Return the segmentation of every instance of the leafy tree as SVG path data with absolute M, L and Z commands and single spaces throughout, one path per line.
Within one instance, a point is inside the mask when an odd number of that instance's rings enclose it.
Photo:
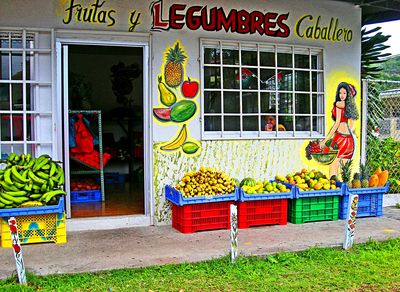
M 392 36 L 388 35 L 383 35 L 382 32 L 378 32 L 382 27 L 377 27 L 370 30 L 368 30 L 365 26 L 362 30 L 361 51 L 361 76 L 363 79 L 368 78 L 375 78 L 379 77 L 379 73 L 384 69 L 379 65 L 387 60 L 384 58 L 392 55 L 389 53 L 382 53 L 382 51 L 390 47 L 390 46 L 383 44 Z

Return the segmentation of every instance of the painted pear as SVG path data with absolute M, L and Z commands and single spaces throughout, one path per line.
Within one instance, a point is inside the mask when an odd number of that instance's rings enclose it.
M 175 104 L 177 99 L 175 94 L 166 86 L 164 82 L 162 82 L 162 78 L 160 75 L 158 78 L 158 91 L 159 89 L 161 103 L 168 107 L 174 104 Z

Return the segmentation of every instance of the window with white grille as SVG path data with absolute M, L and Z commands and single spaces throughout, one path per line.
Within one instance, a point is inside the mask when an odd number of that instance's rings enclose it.
M 201 39 L 202 98 L 202 139 L 226 139 L 299 138 L 322 137 L 324 133 L 325 108 L 323 58 L 323 50 L 319 48 L 300 47 L 285 45 L 273 45 L 262 43 L 233 42 Z
M 1 134 L 0 145 L 1 159 L 6 158 L 11 152 L 22 153 L 30 153 L 35 156 L 45 153 L 52 154 L 53 148 L 53 83 L 53 68 L 52 64 L 53 56 L 52 44 L 55 36 L 51 30 L 27 30 L 23 29 L 13 30 L 0 30 L 0 130 Z

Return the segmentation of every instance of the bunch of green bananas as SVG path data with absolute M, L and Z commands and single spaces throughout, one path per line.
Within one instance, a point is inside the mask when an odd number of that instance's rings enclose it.
M 56 162 L 52 160 L 50 156 L 45 154 L 35 158 L 28 154 L 17 155 L 16 153 L 11 153 L 6 160 L 1 162 L 8 164 L 5 169 L 0 170 L 0 208 L 28 207 L 35 206 L 41 206 L 47 204 L 54 204 L 58 202 L 59 197 L 66 194 L 60 187 L 64 184 L 64 173 L 62 167 Z

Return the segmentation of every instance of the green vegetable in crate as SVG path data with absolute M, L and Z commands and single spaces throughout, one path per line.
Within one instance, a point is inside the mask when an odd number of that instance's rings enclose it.
M 241 181 L 240 186 L 240 187 L 247 186 L 254 187 L 256 184 L 256 180 L 252 178 L 245 178 Z
M 32 157 L 30 154 L 21 154 L 20 156 L 15 153 L 11 153 L 6 161 L 0 161 L 8 166 L 2 171 L 3 175 L 0 178 L 0 208 L 8 208 L 34 206 L 40 206 L 44 203 L 52 203 L 58 201 L 58 197 L 66 193 L 59 188 L 64 182 L 64 174 L 63 170 L 56 162 L 52 160 L 50 156 L 45 154 L 37 158 Z M 39 200 L 43 202 L 38 203 Z

